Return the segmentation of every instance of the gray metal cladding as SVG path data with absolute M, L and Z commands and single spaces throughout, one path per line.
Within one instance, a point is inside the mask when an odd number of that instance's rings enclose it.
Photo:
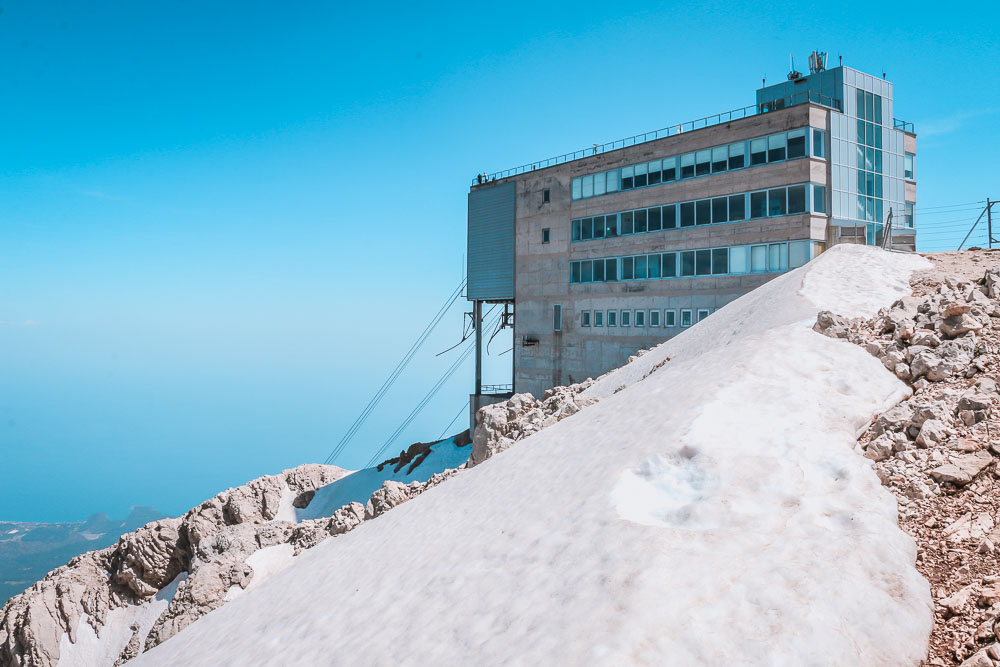
M 514 181 L 499 185 L 479 187 L 470 192 L 468 198 L 468 298 L 473 299 L 514 299 L 515 222 L 516 188 Z

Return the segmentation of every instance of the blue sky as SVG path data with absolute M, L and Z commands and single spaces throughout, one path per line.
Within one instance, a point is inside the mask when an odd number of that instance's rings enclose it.
M 347 5 L 343 3 L 12 3 L 0 15 L 0 520 L 76 520 L 98 510 L 120 515 L 139 503 L 177 514 L 226 487 L 303 462 L 323 460 L 462 275 L 467 186 L 475 173 L 500 169 L 752 103 L 762 76 L 776 82 L 787 73 L 789 53 L 801 70 L 811 49 L 823 49 L 864 71 L 885 72 L 896 85 L 896 115 L 917 124 L 918 221 L 924 250 L 955 246 L 976 213 L 973 202 L 1000 195 L 993 160 L 1000 141 L 1000 100 L 989 65 L 1000 61 L 993 8 L 950 14 L 927 2 L 853 12 L 829 3 L 506 3 Z M 455 357 L 432 355 L 458 341 L 463 321 L 458 306 L 340 460 L 347 468 L 362 465 Z M 470 366 L 453 378 L 398 444 L 436 438 L 466 400 L 472 375 Z M 508 382 L 510 354 L 490 360 L 486 382 Z

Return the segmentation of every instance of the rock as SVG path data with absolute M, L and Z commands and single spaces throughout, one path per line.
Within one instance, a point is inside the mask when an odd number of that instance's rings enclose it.
M 969 391 L 962 395 L 958 402 L 958 411 L 966 410 L 973 411 L 990 409 L 991 403 L 991 396 L 985 393 L 974 391 Z
M 983 324 L 974 317 L 968 314 L 962 314 L 954 317 L 947 317 L 939 321 L 938 326 L 938 331 L 947 338 L 955 338 L 971 332 L 978 332 L 983 328 Z
M 973 539 L 982 540 L 994 529 L 994 522 L 992 516 L 986 512 L 969 512 L 955 521 L 942 531 L 942 535 L 950 542 L 960 542 Z
M 916 444 L 921 447 L 929 447 L 946 439 L 952 434 L 949 428 L 940 420 L 931 418 L 924 422 L 916 439 Z
M 928 474 L 938 483 L 949 482 L 962 487 L 967 484 L 993 462 L 993 457 L 987 452 L 981 451 L 972 454 L 953 456 L 948 463 L 933 470 Z
M 898 432 L 903 430 L 910 422 L 913 411 L 907 404 L 900 404 L 893 407 L 879 416 L 875 422 L 872 429 L 873 434 L 878 435 L 888 432 Z
M 988 656 L 986 648 L 980 650 L 962 662 L 958 667 L 994 667 L 992 659 Z
M 945 609 L 949 616 L 955 616 L 963 614 L 963 609 L 969 602 L 974 592 L 975 584 L 970 584 L 946 597 L 938 600 L 938 604 Z
M 866 448 L 864 453 L 865 457 L 875 461 L 882 461 L 887 459 L 894 453 L 895 443 L 894 439 L 887 433 L 883 434 L 871 441 Z
M 995 546 L 993 542 L 988 538 L 984 538 L 977 547 L 976 551 L 980 554 L 990 554 L 995 550 Z
M 982 590 L 977 601 L 977 605 L 981 607 L 989 607 L 1000 601 L 1000 584 L 995 584 L 984 587 Z
M 813 327 L 813 330 L 833 338 L 847 338 L 850 331 L 849 321 L 845 318 L 828 311 L 821 311 L 817 316 L 817 320 Z
M 929 348 L 935 348 L 940 345 L 941 341 L 938 335 L 928 329 L 917 329 L 914 333 L 911 339 L 911 344 L 914 346 L 925 346 Z
M 944 318 L 956 317 L 971 312 L 971 306 L 956 302 L 952 302 L 945 304 L 941 311 L 941 316 Z
M 896 376 L 900 379 L 905 381 L 911 379 L 912 376 L 910 368 L 906 363 L 901 362 L 896 364 L 892 370 Z

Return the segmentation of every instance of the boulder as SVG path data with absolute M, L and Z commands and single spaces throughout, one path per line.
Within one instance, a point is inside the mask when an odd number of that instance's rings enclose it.
M 959 542 L 967 540 L 981 540 L 989 535 L 995 524 L 991 515 L 986 512 L 968 512 L 945 528 L 942 533 L 945 538 L 952 542 Z
M 970 314 L 964 313 L 964 314 L 943 318 L 938 323 L 938 330 L 945 338 L 955 338 L 966 334 L 970 332 L 978 332 L 983 328 L 983 324 Z
M 916 444 L 920 447 L 927 448 L 948 438 L 951 434 L 951 430 L 946 426 L 944 422 L 938 419 L 927 419 L 922 425 L 919 433 L 916 439 Z
M 938 604 L 945 609 L 949 616 L 955 616 L 963 614 L 963 609 L 971 599 L 975 589 L 975 585 L 971 584 L 939 600 Z
M 950 462 L 936 468 L 929 473 L 932 478 L 939 483 L 948 482 L 960 486 L 966 485 L 994 461 L 992 455 L 986 451 L 980 451 L 971 454 L 952 456 Z

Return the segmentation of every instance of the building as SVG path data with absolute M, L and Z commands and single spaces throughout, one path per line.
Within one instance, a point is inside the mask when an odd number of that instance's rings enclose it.
M 671 337 L 778 274 L 802 265 L 834 243 L 851 242 L 914 250 L 916 228 L 914 222 L 916 136 L 911 125 L 894 118 L 893 87 L 890 81 L 843 66 L 825 69 L 825 54 L 813 53 L 808 76 L 792 71 L 786 81 L 757 89 L 754 105 L 495 174 L 477 176 L 468 196 L 468 294 L 480 329 L 484 304 L 502 303 L 514 313 L 513 391 L 540 394 L 547 388 L 595 377 L 624 363 L 631 354 Z M 479 361 L 472 409 L 504 397 L 504 393 L 484 393 Z

